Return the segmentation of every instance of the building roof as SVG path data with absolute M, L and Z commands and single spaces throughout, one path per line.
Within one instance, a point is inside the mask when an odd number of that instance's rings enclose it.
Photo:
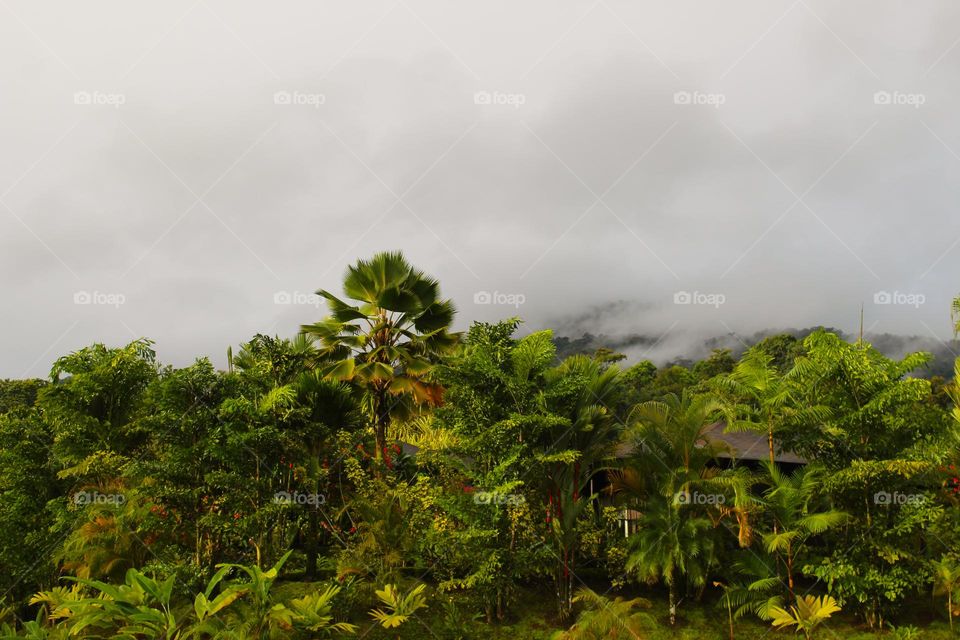
M 727 425 L 721 421 L 707 427 L 706 433 L 711 439 L 726 443 L 732 449 L 733 454 L 727 451 L 722 451 L 718 454 L 718 458 L 750 461 L 759 461 L 769 459 L 769 447 L 766 435 L 752 432 L 731 432 L 725 431 Z M 791 452 L 787 451 L 775 450 L 775 462 L 786 464 L 807 464 L 806 460 Z M 619 445 L 616 450 L 616 457 L 621 458 L 628 457 L 634 447 L 633 443 L 625 442 Z
M 734 451 L 733 457 L 726 451 L 720 453 L 718 457 L 727 458 L 734 458 L 740 460 L 765 460 L 769 458 L 769 443 L 766 435 L 748 431 L 740 432 L 725 431 L 727 425 L 723 422 L 718 422 L 707 427 L 707 434 L 714 439 L 727 443 Z M 805 464 L 808 462 L 792 452 L 775 449 L 775 462 L 790 464 Z

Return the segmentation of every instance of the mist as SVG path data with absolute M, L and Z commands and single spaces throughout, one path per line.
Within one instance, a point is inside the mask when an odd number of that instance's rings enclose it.
M 551 327 L 562 337 L 599 336 L 634 359 L 700 357 L 721 338 L 732 349 L 775 327 L 829 326 L 856 336 L 863 304 L 865 332 L 891 352 L 912 344 L 942 350 L 951 337 L 949 310 L 960 268 L 960 124 L 955 117 L 960 78 L 956 3 L 901 4 L 802 2 L 669 3 L 493 2 L 466 6 L 434 1 L 333 4 L 290 2 L 279 7 L 221 0 L 142 6 L 11 0 L 0 7 L 0 134 L 5 142 L 0 157 L 0 377 L 45 376 L 55 357 L 96 341 L 116 345 L 143 336 L 155 339 L 161 360 L 181 366 L 204 354 L 223 367 L 226 350 L 259 332 L 289 335 L 325 314 L 312 293 L 320 288 L 338 291 L 347 264 L 381 250 L 402 250 L 414 264 L 436 277 L 459 308 L 457 326 L 520 315 L 525 331 Z

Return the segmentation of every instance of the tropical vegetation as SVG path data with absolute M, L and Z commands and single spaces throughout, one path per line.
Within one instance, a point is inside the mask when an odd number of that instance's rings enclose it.
M 802 633 L 808 638 L 864 636 L 951 637 L 960 605 L 960 360 L 953 380 L 928 377 L 929 353 L 890 358 L 863 340 L 849 341 L 827 329 L 767 337 L 737 355 L 720 349 L 698 363 L 633 363 L 609 348 L 560 357 L 552 331 L 529 331 L 517 317 L 456 330 L 454 305 L 441 295 L 439 281 L 412 266 L 401 253 L 381 253 L 348 268 L 341 295 L 320 290 L 329 310 L 323 318 L 304 318 L 301 333 L 288 337 L 256 335 L 232 351 L 223 371 L 203 357 L 185 367 L 164 366 L 147 338 L 119 346 L 91 345 L 57 359 L 47 379 L 0 380 L 0 638 L 252 639 L 289 638 L 729 638 Z M 949 311 L 960 330 L 960 299 Z

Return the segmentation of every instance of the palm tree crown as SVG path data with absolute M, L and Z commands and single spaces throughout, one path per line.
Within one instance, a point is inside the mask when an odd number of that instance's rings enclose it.
M 344 279 L 344 293 L 358 304 L 349 304 L 324 289 L 316 293 L 327 300 L 331 315 L 319 322 L 301 327 L 302 332 L 319 339 L 320 376 L 356 382 L 364 393 L 365 406 L 374 425 L 378 456 L 384 448 L 391 419 L 409 414 L 412 404 L 438 404 L 441 388 L 425 379 L 438 356 L 451 350 L 457 343 L 458 335 L 449 332 L 455 311 L 452 301 L 440 299 L 439 282 L 410 265 L 401 252 L 383 252 L 349 267 Z

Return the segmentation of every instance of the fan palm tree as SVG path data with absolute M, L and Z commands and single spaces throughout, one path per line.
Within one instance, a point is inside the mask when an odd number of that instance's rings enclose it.
M 449 332 L 455 311 L 452 301 L 440 299 L 439 283 L 410 265 L 400 252 L 383 252 L 349 267 L 344 279 L 344 293 L 358 304 L 346 303 L 325 289 L 316 293 L 326 299 L 331 315 L 319 322 L 301 327 L 302 332 L 320 339 L 320 372 L 326 378 L 356 382 L 364 393 L 364 406 L 373 425 L 378 456 L 383 454 L 392 418 L 411 413 L 412 405 L 437 404 L 440 400 L 441 389 L 424 378 L 439 356 L 449 352 L 457 343 L 458 335 Z

